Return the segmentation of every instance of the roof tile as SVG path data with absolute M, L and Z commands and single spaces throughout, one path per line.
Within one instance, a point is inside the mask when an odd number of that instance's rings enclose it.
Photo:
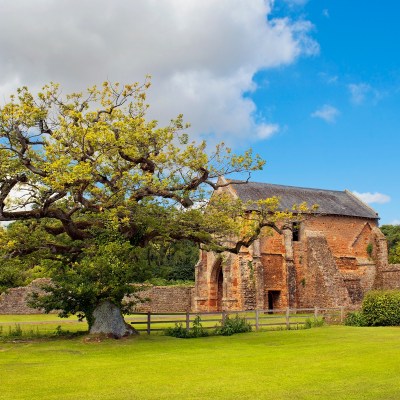
M 338 191 L 297 187 L 255 182 L 250 182 L 244 183 L 244 181 L 231 180 L 232 187 L 237 193 L 238 197 L 244 201 L 255 201 L 275 196 L 280 197 L 280 210 L 291 210 L 294 204 L 298 204 L 306 202 L 309 207 L 315 204 L 319 206 L 315 214 L 336 215 L 360 217 L 372 219 L 379 219 L 378 215 L 375 211 L 353 195 L 346 191 Z

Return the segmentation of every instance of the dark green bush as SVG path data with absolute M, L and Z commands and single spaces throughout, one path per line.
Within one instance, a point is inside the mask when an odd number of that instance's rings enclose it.
M 175 324 L 175 327 L 166 329 L 165 335 L 174 337 L 179 338 L 192 338 L 203 337 L 208 336 L 208 332 L 206 330 L 202 325 L 200 316 L 197 316 L 193 322 L 193 326 L 191 330 L 188 330 L 179 323 Z
M 392 290 L 387 291 L 372 291 L 366 294 L 362 304 L 362 314 L 367 326 L 400 326 L 400 291 Z
M 221 326 L 216 328 L 215 332 L 217 335 L 230 336 L 236 333 L 239 333 L 250 332 L 252 329 L 251 325 L 244 319 L 246 318 L 242 318 L 237 315 L 236 314 L 235 318 L 230 318 L 227 316 L 224 321 L 224 322 Z
M 310 329 L 316 327 L 320 327 L 324 325 L 325 323 L 325 322 L 324 318 L 316 318 L 318 319 L 311 318 L 307 318 L 305 321 L 304 325 L 304 329 Z
M 345 325 L 350 326 L 358 326 L 362 327 L 363 326 L 367 326 L 367 322 L 366 321 L 363 313 L 361 312 L 350 312 L 346 317 L 345 322 L 344 320 Z
M 211 335 L 217 335 L 230 336 L 236 333 L 248 332 L 252 330 L 251 326 L 244 318 L 240 318 L 237 314 L 234 319 L 227 316 L 221 326 L 217 326 L 214 331 L 210 332 Z M 175 327 L 166 329 L 164 333 L 168 336 L 172 336 L 178 338 L 191 338 L 204 337 L 209 335 L 209 333 L 202 325 L 200 316 L 197 316 L 194 321 L 192 327 L 189 331 L 180 323 L 176 323 Z
M 182 325 L 182 323 L 176 323 L 174 327 L 172 328 L 167 328 L 164 333 L 165 333 L 165 335 L 174 337 L 179 338 L 187 338 L 192 337 L 188 335 L 190 331 L 187 331 Z

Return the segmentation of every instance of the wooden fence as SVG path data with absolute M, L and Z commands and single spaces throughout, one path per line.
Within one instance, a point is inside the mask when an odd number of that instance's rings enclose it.
M 204 329 L 213 329 L 217 326 L 222 325 L 224 321 L 227 317 L 234 317 L 237 315 L 245 319 L 256 331 L 262 329 L 298 329 L 303 327 L 307 322 L 314 323 L 322 319 L 327 323 L 342 324 L 344 321 L 346 311 L 344 307 L 332 308 L 315 308 L 282 309 L 266 310 L 240 311 L 206 312 L 166 313 L 135 313 L 131 314 L 125 318 L 136 330 L 147 332 L 147 334 L 158 331 L 163 331 L 168 328 L 180 324 L 188 330 L 192 329 L 194 321 L 198 316 Z

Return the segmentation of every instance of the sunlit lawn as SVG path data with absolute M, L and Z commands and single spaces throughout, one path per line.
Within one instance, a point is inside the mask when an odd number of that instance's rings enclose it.
M 212 337 L 186 340 L 156 335 L 147 335 L 121 340 L 89 341 L 82 336 L 71 339 L 41 340 L 21 342 L 0 342 L 0 399 L 142 399 L 347 399 L 400 399 L 400 328 L 358 328 L 339 326 L 331 326 L 306 330 L 276 331 L 241 334 L 230 337 Z

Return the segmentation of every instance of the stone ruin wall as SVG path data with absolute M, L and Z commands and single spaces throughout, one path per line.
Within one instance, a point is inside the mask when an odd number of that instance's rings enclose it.
M 330 307 L 347 306 L 351 304 L 351 300 L 344 282 L 343 277 L 336 264 L 335 259 L 327 243 L 326 237 L 319 232 L 310 232 L 306 233 L 304 240 L 306 247 L 306 251 L 303 255 L 306 259 L 306 264 L 302 264 L 302 275 L 303 277 L 298 286 L 298 307 Z
M 194 287 L 190 286 L 154 286 L 146 290 L 139 292 L 142 299 L 150 298 L 150 301 L 139 304 L 135 307 L 135 312 L 157 312 L 161 313 L 165 312 L 184 312 L 191 311 L 193 307 L 193 301 Z
M 383 248 L 378 249 L 381 233 L 375 221 L 354 217 L 325 216 L 304 221 L 301 234 L 302 240 L 294 244 L 298 286 L 299 307 L 310 307 L 313 302 L 317 303 L 321 302 L 324 307 L 337 301 L 328 293 L 334 291 L 333 296 L 342 301 L 339 305 L 350 306 L 360 304 L 365 293 L 373 288 L 376 282 L 376 273 L 382 263 L 378 259 L 378 255 L 385 252 Z M 307 238 L 307 235 L 319 235 L 324 238 L 325 246 L 314 238 Z M 377 254 L 368 254 L 367 248 L 371 243 Z M 347 297 L 343 293 L 343 288 L 347 293 Z M 309 282 L 311 287 L 307 288 Z M 322 292 L 318 288 L 322 288 Z
M 301 241 L 292 243 L 295 269 L 297 307 L 314 307 L 350 306 L 359 304 L 367 291 L 373 289 L 400 289 L 400 264 L 389 265 L 387 261 L 386 240 L 374 222 L 359 218 L 333 217 L 325 216 L 305 221 L 302 225 Z M 287 256 L 282 236 L 275 232 L 260 238 L 257 251 L 253 245 L 249 250 L 238 255 L 232 255 L 223 263 L 224 277 L 224 291 L 227 295 L 223 300 L 224 308 L 233 309 L 268 308 L 268 300 L 266 296 L 269 290 L 280 291 L 279 309 L 286 307 L 288 302 L 287 277 Z M 141 293 L 142 299 L 149 298 L 152 302 L 139 304 L 135 309 L 139 312 L 165 312 L 208 311 L 215 308 L 214 300 L 207 297 L 207 293 L 210 289 L 210 266 L 215 264 L 216 258 L 203 253 L 203 263 L 208 267 L 196 270 L 197 296 L 193 287 L 162 286 L 149 288 Z M 26 303 L 27 293 L 37 287 L 38 280 L 27 287 L 11 289 L 7 294 L 0 295 L 0 314 L 33 314 L 41 312 L 28 307 Z M 371 258 L 366 249 L 369 243 L 373 243 L 373 253 Z
M 185 312 L 192 309 L 193 295 L 194 288 L 190 286 L 155 286 L 141 292 L 139 296 L 143 299 L 149 298 L 151 302 L 146 302 L 136 305 L 136 312 Z M 41 310 L 30 308 L 27 304 L 27 299 L 30 293 L 34 291 L 39 291 L 38 287 L 42 284 L 50 281 L 47 279 L 37 279 L 27 286 L 9 289 L 8 291 L 0 295 L 0 314 L 43 314 Z
M 390 290 L 395 289 L 400 290 L 400 264 L 389 264 L 386 268 L 381 270 L 380 273 L 381 276 L 380 279 L 381 288 Z
M 27 286 L 23 287 L 19 287 L 10 289 L 6 292 L 0 294 L 0 314 L 41 314 L 44 312 L 39 309 L 35 309 L 28 306 L 27 302 L 29 295 L 33 292 L 40 292 L 39 286 L 50 281 L 47 279 L 37 279 Z

